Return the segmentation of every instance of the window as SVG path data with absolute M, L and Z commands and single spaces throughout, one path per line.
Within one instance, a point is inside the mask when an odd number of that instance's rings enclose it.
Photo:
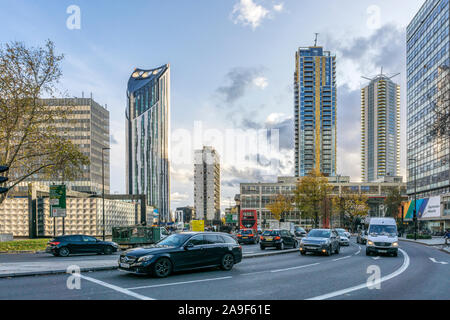
M 96 239 L 92 237 L 86 236 L 82 236 L 83 241 L 82 239 L 82 241 L 87 242 L 96 242 Z
M 201 245 L 205 244 L 204 237 L 203 235 L 198 235 L 200 236 L 195 236 L 189 240 L 189 243 L 191 243 L 195 246 Z
M 236 240 L 229 236 L 224 235 L 220 235 L 222 236 L 218 236 L 226 243 L 231 244 L 237 244 Z
M 220 237 L 217 235 L 205 235 L 205 244 L 211 244 L 224 243 L 224 242 L 221 237 Z

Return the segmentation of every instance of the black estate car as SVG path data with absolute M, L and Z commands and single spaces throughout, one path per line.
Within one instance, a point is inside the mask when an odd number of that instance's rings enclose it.
M 241 262 L 242 258 L 242 248 L 235 239 L 229 235 L 224 233 L 210 232 L 181 232 L 170 236 L 151 246 L 133 249 L 127 251 L 119 257 L 119 270 L 139 274 L 151 274 L 157 277 L 165 277 L 176 271 L 219 266 L 224 270 L 231 270 L 234 264 Z
M 106 241 L 102 241 L 90 236 L 82 235 L 66 235 L 64 236 L 59 236 L 49 241 L 47 245 L 46 252 L 54 255 L 55 256 L 60 256 L 65 257 L 71 254 L 94 253 L 102 253 L 108 255 L 114 252 L 118 251 L 119 247 L 115 242 Z
M 263 232 L 260 238 L 260 245 L 261 251 L 268 247 L 275 247 L 281 250 L 283 250 L 288 247 L 295 248 L 298 246 L 298 242 L 295 237 L 295 236 L 291 234 L 288 230 L 275 230 L 267 230 Z
M 300 251 L 303 256 L 308 252 L 313 252 L 318 253 L 325 254 L 329 256 L 334 253 L 339 254 L 340 250 L 339 236 L 335 230 L 325 229 L 314 229 L 309 232 L 307 236 L 301 240 L 300 247 Z

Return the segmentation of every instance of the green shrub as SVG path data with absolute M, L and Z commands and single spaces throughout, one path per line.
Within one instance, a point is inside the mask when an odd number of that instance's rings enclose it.
M 432 236 L 430 235 L 422 235 L 418 234 L 417 237 L 417 239 L 432 239 Z M 406 238 L 409 239 L 414 239 L 414 234 L 408 234 Z

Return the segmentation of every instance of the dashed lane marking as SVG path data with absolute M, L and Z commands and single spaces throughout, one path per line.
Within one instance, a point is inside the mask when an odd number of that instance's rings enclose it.
M 140 300 L 156 300 L 149 297 L 138 294 L 127 289 L 122 288 L 102 281 L 89 277 L 79 274 L 78 276 L 82 279 L 89 281 L 108 288 L 126 295 L 131 296 Z
M 313 264 L 306 265 L 294 267 L 282 269 L 279 269 L 270 271 L 271 273 L 275 273 L 285 271 L 299 269 L 313 266 L 321 264 L 319 263 L 315 263 Z
M 333 261 L 337 261 L 349 258 L 352 256 L 346 256 L 344 257 L 331 260 Z
M 232 276 L 228 276 L 226 277 L 214 278 L 206 279 L 194 280 L 190 281 L 176 282 L 162 284 L 145 286 L 129 288 L 126 289 L 128 290 L 134 290 L 159 287 L 171 286 L 187 284 L 194 283 L 205 282 L 212 281 L 223 280 L 232 278 Z

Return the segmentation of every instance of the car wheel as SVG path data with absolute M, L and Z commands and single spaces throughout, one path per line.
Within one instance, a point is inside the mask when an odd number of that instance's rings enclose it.
M 171 272 L 172 270 L 172 265 L 171 261 L 167 258 L 165 258 L 163 257 L 156 261 L 153 268 L 153 272 L 156 277 L 161 278 L 167 277 Z
M 265 250 L 265 247 L 261 245 L 260 244 L 260 249 L 263 250 Z
M 110 246 L 106 246 L 104 249 L 104 254 L 107 255 L 111 255 L 113 251 L 113 248 Z
M 234 258 L 232 254 L 225 254 L 222 259 L 221 266 L 222 269 L 226 271 L 228 271 L 232 269 L 234 264 Z
M 280 250 L 284 250 L 285 248 L 285 246 L 283 242 L 282 241 L 279 247 Z
M 59 250 L 59 255 L 63 257 L 65 257 L 69 256 L 70 252 L 68 248 L 66 247 L 61 247 Z

